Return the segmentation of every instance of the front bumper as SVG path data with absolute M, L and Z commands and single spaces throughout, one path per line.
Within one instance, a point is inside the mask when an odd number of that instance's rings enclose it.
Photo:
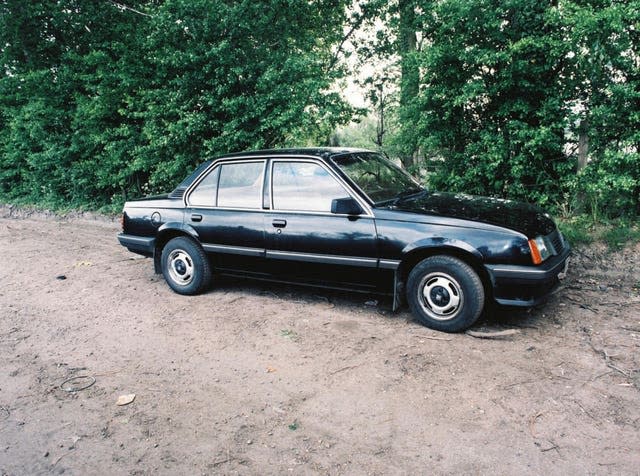
M 522 307 L 532 307 L 542 302 L 557 285 L 567 270 L 570 248 L 567 246 L 560 255 L 550 258 L 539 266 L 503 265 L 485 265 L 493 285 L 493 295 L 496 302 L 502 305 Z
M 121 245 L 125 246 L 130 251 L 145 256 L 153 257 L 155 245 L 155 237 L 144 237 L 120 233 L 118 235 L 118 239 Z

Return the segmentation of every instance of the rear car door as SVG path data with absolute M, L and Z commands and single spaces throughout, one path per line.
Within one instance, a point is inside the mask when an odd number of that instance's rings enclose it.
M 217 162 L 187 193 L 187 209 L 185 215 L 185 222 L 196 230 L 205 251 L 215 254 L 214 266 L 217 271 L 238 270 L 259 273 L 263 273 L 265 252 L 263 196 L 264 178 L 266 160 L 260 159 Z
M 309 159 L 283 159 L 270 159 L 268 167 L 269 180 L 268 203 L 270 211 L 265 216 L 266 253 L 270 272 L 277 277 L 290 281 L 368 290 L 378 287 L 378 259 L 375 222 L 373 217 L 364 204 L 362 213 L 356 216 L 331 213 L 332 200 L 354 196 L 336 174 L 320 161 Z

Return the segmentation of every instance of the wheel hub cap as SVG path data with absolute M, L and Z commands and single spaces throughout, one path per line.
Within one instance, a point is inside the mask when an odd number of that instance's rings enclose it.
M 431 289 L 430 294 L 431 301 L 441 306 L 445 306 L 450 300 L 450 294 L 446 288 L 440 286 L 436 286 Z
M 421 304 L 424 310 L 433 318 L 437 320 L 447 320 L 453 318 L 457 313 L 461 306 L 462 296 L 460 288 L 457 282 L 448 275 L 439 273 L 427 275 L 423 281 Z
M 169 257 L 169 274 L 172 280 L 176 283 L 183 286 L 190 284 L 194 276 L 194 266 L 193 261 L 188 253 L 183 250 L 177 249 L 172 251 Z

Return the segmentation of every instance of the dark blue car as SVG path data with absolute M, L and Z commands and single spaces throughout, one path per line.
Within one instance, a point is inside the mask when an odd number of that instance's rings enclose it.
M 570 249 L 552 219 L 536 206 L 508 200 L 429 191 L 379 153 L 359 149 L 319 148 L 256 151 L 226 155 L 203 163 L 170 194 L 126 202 L 123 213 L 123 231 L 117 238 L 130 251 L 154 258 L 156 272 L 161 272 L 171 288 L 182 295 L 198 294 L 208 287 L 214 275 L 224 274 L 315 286 L 392 294 L 395 310 L 405 298 L 417 320 L 429 327 L 454 333 L 473 325 L 489 302 L 513 306 L 534 306 L 550 292 L 566 268 Z

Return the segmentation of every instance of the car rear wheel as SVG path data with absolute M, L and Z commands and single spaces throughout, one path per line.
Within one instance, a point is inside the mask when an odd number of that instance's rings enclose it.
M 428 327 L 447 332 L 458 332 L 471 326 L 479 317 L 483 309 L 485 298 L 483 285 L 478 275 L 473 268 L 463 261 L 451 256 L 439 255 L 424 259 L 414 267 L 409 276 L 407 284 L 407 299 L 412 312 L 419 322 Z
M 163 275 L 166 281 L 175 292 L 186 295 L 194 295 L 199 293 L 208 287 L 211 279 L 211 266 L 204 250 L 196 243 L 192 240 L 186 237 L 178 237 L 170 240 L 165 246 L 162 251 L 161 264 Z

